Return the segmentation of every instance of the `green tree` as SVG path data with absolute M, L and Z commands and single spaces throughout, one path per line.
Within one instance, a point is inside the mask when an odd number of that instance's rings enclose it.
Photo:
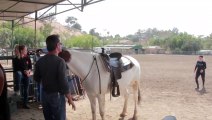
M 70 17 L 66 17 L 68 18 L 64 21 L 68 24 L 68 28 L 73 28 L 77 29 L 81 31 L 82 27 L 81 26 L 77 21 L 77 18 L 76 18 L 72 16 L 68 16 Z
M 44 37 L 38 30 L 37 33 L 37 37 L 36 35 L 37 40 L 35 42 L 35 38 L 34 29 L 27 27 L 16 27 L 14 31 L 14 44 L 22 44 L 28 46 L 30 48 L 38 47 L 42 46 L 42 42 L 44 41 Z
M 115 40 L 116 41 L 117 41 L 118 45 L 121 39 L 121 36 L 118 34 L 116 34 L 114 38 Z
M 90 35 L 81 35 L 79 36 L 75 36 L 65 41 L 64 40 L 64 44 L 67 48 L 76 47 L 77 47 L 85 49 L 91 49 L 92 47 L 92 40 L 93 42 L 93 46 L 95 47 L 100 45 L 100 41 L 97 37 Z
M 10 47 L 11 44 L 12 32 L 10 29 L 6 28 L 0 28 L 0 47 L 2 48 L 6 48 Z
M 45 38 L 50 35 L 53 30 L 53 26 L 52 28 L 51 23 L 44 22 L 44 26 L 40 28 L 40 32 L 43 34 L 44 38 Z
M 41 17 L 44 19 L 40 19 L 44 22 L 48 22 L 52 23 L 52 21 L 56 20 L 55 13 L 51 12 L 52 13 L 45 14 Z
M 81 31 L 81 29 L 82 29 L 80 24 L 78 23 L 76 23 L 71 27 Z

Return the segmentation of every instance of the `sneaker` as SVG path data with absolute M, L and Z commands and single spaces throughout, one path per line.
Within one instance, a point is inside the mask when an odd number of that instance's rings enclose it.
M 199 91 L 199 88 L 195 88 L 196 91 Z
M 20 92 L 19 91 L 15 91 L 14 94 L 14 96 L 20 96 Z
M 203 87 L 201 91 L 204 93 L 206 92 L 206 89 Z

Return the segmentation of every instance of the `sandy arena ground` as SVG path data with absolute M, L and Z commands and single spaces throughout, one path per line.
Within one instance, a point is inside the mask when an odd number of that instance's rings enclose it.
M 212 56 L 205 56 L 207 64 L 206 77 L 206 93 L 203 93 L 195 91 L 195 85 L 193 69 L 197 59 L 197 56 L 168 55 L 134 55 L 135 58 L 140 62 L 142 70 L 141 79 L 142 101 L 139 107 L 139 120 L 161 120 L 164 116 L 171 115 L 176 116 L 177 120 L 212 120 L 212 60 Z M 130 96 L 128 111 L 128 115 L 124 118 L 120 118 L 119 115 L 121 113 L 123 104 L 123 97 L 114 98 L 110 101 L 109 95 L 107 95 L 106 100 L 106 120 L 130 120 L 133 115 L 133 103 L 132 96 Z M 74 111 L 67 104 L 67 114 L 68 120 L 91 120 L 91 113 L 90 106 L 87 96 L 85 99 L 75 102 L 78 110 Z M 37 109 L 37 105 L 31 104 L 32 109 L 28 110 L 20 109 L 15 113 L 12 114 L 12 120 L 44 120 L 43 115 L 41 110 Z M 97 111 L 97 116 L 98 120 L 100 120 L 100 116 Z M 200 79 L 198 80 L 202 83 Z

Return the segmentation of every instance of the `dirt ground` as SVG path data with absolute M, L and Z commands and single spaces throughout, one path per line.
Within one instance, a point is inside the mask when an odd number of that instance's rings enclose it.
M 142 71 L 141 72 L 141 79 L 142 101 L 139 107 L 139 120 L 160 120 L 164 117 L 168 115 L 173 115 L 179 120 L 212 120 L 212 60 L 212 56 L 204 56 L 207 63 L 206 78 L 206 93 L 199 92 L 195 91 L 194 71 L 194 66 L 197 60 L 197 56 L 168 55 L 134 55 L 134 57 L 140 62 Z M 109 95 L 107 95 L 106 100 L 106 120 L 130 120 L 133 115 L 133 109 L 134 105 L 133 103 L 132 96 L 130 96 L 128 111 L 128 116 L 121 119 L 119 116 L 122 110 L 123 104 L 123 97 L 114 98 L 110 101 Z M 78 110 L 74 111 L 67 104 L 67 114 L 68 120 L 91 120 L 91 113 L 90 106 L 87 96 L 85 99 L 81 100 L 75 102 Z M 37 109 L 36 105 L 31 104 L 31 110 L 18 109 L 17 112 L 12 114 L 12 120 L 44 120 L 43 115 L 41 110 Z M 97 119 L 100 120 L 100 116 L 97 111 Z M 199 79 L 200 83 L 202 84 L 201 80 Z

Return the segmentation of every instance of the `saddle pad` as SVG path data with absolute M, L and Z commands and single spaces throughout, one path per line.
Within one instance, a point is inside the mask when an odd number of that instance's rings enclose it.
M 121 57 L 122 65 L 122 66 L 126 66 L 130 64 L 131 62 L 128 58 L 124 57 Z

